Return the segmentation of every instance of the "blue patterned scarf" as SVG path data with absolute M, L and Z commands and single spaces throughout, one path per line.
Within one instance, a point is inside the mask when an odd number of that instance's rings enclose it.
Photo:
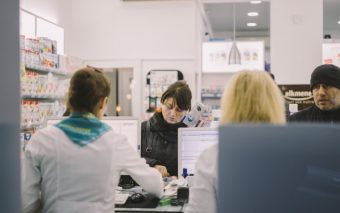
M 94 141 L 100 137 L 105 133 L 111 130 L 111 127 L 97 119 L 92 113 L 72 113 L 70 117 L 54 125 L 62 130 L 68 137 L 72 141 L 76 144 L 80 146 L 84 146 Z

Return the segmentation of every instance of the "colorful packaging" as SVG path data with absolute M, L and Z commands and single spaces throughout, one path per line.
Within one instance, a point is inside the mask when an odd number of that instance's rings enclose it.
M 25 41 L 25 49 L 33 52 L 39 52 L 39 43 L 38 39 L 28 38 Z
M 55 54 L 44 52 L 45 53 L 40 53 L 40 57 L 41 65 L 46 67 L 49 68 L 55 68 Z
M 46 37 L 38 37 L 39 45 L 39 52 L 42 53 L 52 53 L 52 40 Z

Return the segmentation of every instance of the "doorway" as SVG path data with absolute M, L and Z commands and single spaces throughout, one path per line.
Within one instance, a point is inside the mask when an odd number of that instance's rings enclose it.
M 111 91 L 108 103 L 106 114 L 108 116 L 132 116 L 132 92 L 134 84 L 133 73 L 133 68 L 104 68 L 103 70 L 105 74 L 109 79 L 111 83 Z

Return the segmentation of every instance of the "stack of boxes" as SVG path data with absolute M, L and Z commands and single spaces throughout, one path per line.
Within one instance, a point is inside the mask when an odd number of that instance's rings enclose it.
M 60 70 L 64 70 L 65 66 L 65 59 L 63 55 L 57 54 L 57 42 L 48 38 L 44 37 L 32 38 L 25 38 L 25 36 L 20 36 L 21 54 L 21 58 L 27 67 L 40 67 L 43 69 L 56 69 L 56 71 Z

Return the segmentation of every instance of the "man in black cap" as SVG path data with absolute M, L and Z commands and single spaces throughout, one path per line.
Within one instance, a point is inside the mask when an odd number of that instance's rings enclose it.
M 291 115 L 288 120 L 294 122 L 326 122 L 331 123 L 336 122 L 340 122 L 340 68 L 334 65 L 328 64 L 318 66 L 313 72 L 311 76 L 310 85 L 313 96 L 314 101 L 314 105 Z

